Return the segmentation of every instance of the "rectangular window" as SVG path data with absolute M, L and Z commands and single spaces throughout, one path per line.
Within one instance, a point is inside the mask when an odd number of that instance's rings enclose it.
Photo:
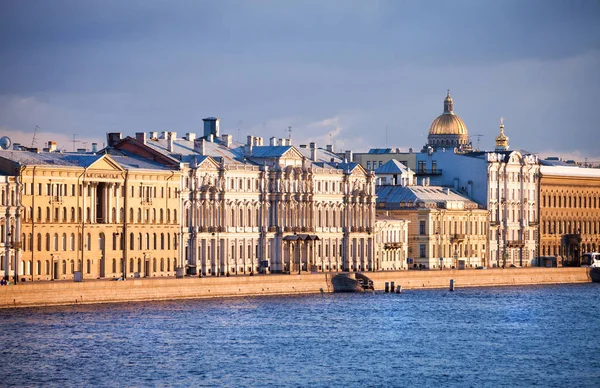
M 420 235 L 424 235 L 425 233 L 425 221 L 420 221 L 419 226 L 419 233 Z
M 425 173 L 426 171 L 426 162 L 424 161 L 419 161 L 418 164 L 418 173 Z
M 426 256 L 426 248 L 425 244 L 420 244 L 419 249 L 420 247 L 420 256 L 421 258 L 425 258 Z
M 434 159 L 434 161 L 432 161 L 431 171 L 434 175 L 436 173 L 437 169 L 437 163 Z
M 371 170 L 371 162 L 369 161 L 367 161 L 367 170 Z

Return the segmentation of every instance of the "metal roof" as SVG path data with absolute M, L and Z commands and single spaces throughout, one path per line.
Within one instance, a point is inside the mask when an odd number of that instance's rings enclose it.
M 477 207 L 476 203 L 468 198 L 461 195 L 453 189 L 437 186 L 376 186 L 377 202 L 394 203 L 432 203 L 441 204 L 450 201 L 460 201 L 471 204 L 475 207 Z
M 391 159 L 380 167 L 375 170 L 375 174 L 403 174 L 411 172 L 409 168 L 395 159 Z

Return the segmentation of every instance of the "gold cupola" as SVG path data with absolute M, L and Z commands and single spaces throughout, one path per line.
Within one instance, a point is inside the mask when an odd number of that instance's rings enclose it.
M 471 148 L 468 137 L 468 131 L 466 126 L 462 119 L 454 113 L 453 106 L 453 100 L 448 89 L 444 102 L 444 112 L 434 120 L 430 126 L 428 137 L 428 146 L 434 149 L 441 148 L 458 148 L 466 150 Z
M 506 151 L 510 148 L 508 143 L 509 139 L 504 133 L 504 128 L 503 119 L 501 116 L 500 121 L 500 135 L 495 138 L 496 146 L 495 150 L 498 151 Z

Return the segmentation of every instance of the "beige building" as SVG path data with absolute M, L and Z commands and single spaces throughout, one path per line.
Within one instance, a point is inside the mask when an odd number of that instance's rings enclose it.
M 48 152 L 35 149 L 25 150 L 0 151 L 0 171 L 17 177 L 19 188 L 19 211 L 17 215 L 12 243 L 19 279 L 34 280 L 73 279 L 79 271 L 82 279 L 175 275 L 176 268 L 183 265 L 177 254 L 179 241 L 179 174 L 147 160 L 120 155 L 112 157 L 107 155 L 60 153 L 50 145 Z
M 434 186 L 398 186 L 386 185 L 377 187 L 377 214 L 392 216 L 406 220 L 408 224 L 408 265 L 412 268 L 472 268 L 485 265 L 487 251 L 488 213 L 476 203 L 461 195 L 453 189 Z
M 377 233 L 376 242 L 377 246 L 376 265 L 376 270 L 403 270 L 408 269 L 408 227 L 409 221 L 399 218 L 379 214 L 376 218 L 376 229 Z
M 597 252 L 600 248 L 600 169 L 569 166 L 559 162 L 541 161 L 540 174 L 540 256 L 555 256 L 566 265 L 576 265 L 580 263 L 581 254 L 588 252 Z

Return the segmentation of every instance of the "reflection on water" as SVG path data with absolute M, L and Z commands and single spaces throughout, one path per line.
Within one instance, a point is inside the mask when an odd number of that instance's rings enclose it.
M 0 310 L 0 369 L 2 386 L 69 385 L 129 386 L 168 385 L 204 386 L 461 386 L 598 386 L 600 379 L 600 342 L 595 335 L 600 317 L 600 283 L 531 287 L 460 289 L 452 293 L 444 290 L 406 291 L 402 294 L 334 294 L 94 305 Z

